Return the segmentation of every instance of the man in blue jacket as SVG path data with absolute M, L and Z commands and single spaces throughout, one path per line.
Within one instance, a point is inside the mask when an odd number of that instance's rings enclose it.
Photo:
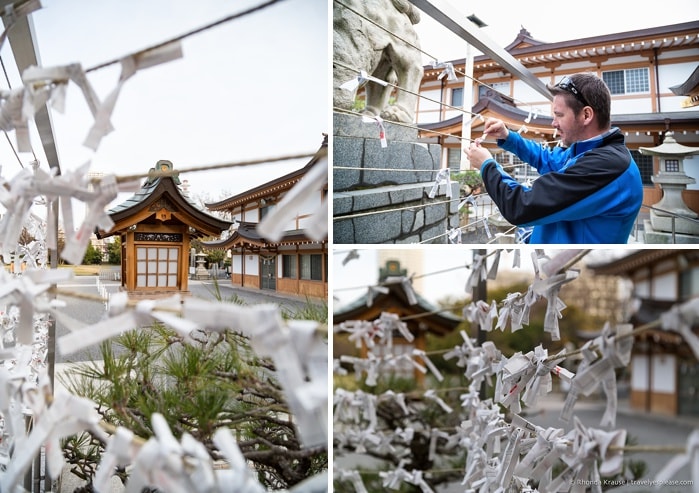
M 610 121 L 611 96 L 606 84 L 592 73 L 580 73 L 564 77 L 560 82 L 549 88 L 553 95 L 553 126 L 560 136 L 562 147 L 549 148 L 540 143 L 523 138 L 518 133 L 509 131 L 501 120 L 489 119 L 485 122 L 484 135 L 496 137 L 498 145 L 537 169 L 540 175 L 530 187 L 520 184 L 503 170 L 488 150 L 480 145 L 480 139 L 476 139 L 466 151 L 473 167 L 480 168 L 484 186 L 506 220 L 517 226 L 534 226 L 528 243 L 552 243 L 559 244 L 582 243 L 626 244 L 642 203 L 643 189 L 639 170 L 624 142 L 624 136 L 618 128 L 612 128 Z

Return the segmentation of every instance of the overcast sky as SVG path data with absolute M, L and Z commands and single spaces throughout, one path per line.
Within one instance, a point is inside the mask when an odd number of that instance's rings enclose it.
M 328 89 L 328 2 L 321 0 L 285 0 L 263 10 L 182 40 L 183 58 L 137 72 L 124 84 L 111 119 L 115 130 L 104 138 L 96 153 L 82 145 L 93 119 L 76 84 L 70 83 L 64 115 L 51 109 L 62 170 L 73 169 L 91 159 L 93 171 L 121 175 L 148 171 L 160 159 L 171 160 L 176 168 L 312 152 L 320 147 L 323 132 L 329 132 Z M 86 68 L 128 55 L 266 1 L 262 0 L 98 0 L 42 0 L 43 8 L 32 15 L 42 65 L 46 67 L 79 62 Z M 189 180 L 193 194 L 205 192 L 215 199 L 240 192 L 304 166 L 308 160 L 233 170 L 190 173 L 180 177 Z M 119 64 L 88 74 L 88 78 L 102 100 L 115 86 L 121 70 Z M 6 139 L 0 140 L 0 154 L 3 176 L 9 178 L 21 169 Z M 7 41 L 0 52 L 4 64 L 9 68 L 13 88 L 21 85 Z M 47 166 L 37 134 L 32 134 L 32 143 L 43 167 Z M 25 165 L 33 159 L 31 154 L 19 155 Z M 14 131 L 8 134 L 14 144 Z

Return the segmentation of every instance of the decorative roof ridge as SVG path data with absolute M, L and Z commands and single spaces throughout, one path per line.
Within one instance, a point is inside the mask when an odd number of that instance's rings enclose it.
M 143 183 L 142 187 L 129 198 L 113 207 L 107 213 L 111 216 L 115 216 L 119 218 L 127 216 L 129 211 L 135 208 L 142 207 L 161 188 L 160 196 L 169 196 L 178 203 L 189 214 L 213 225 L 218 229 L 224 230 L 229 228 L 232 223 L 213 215 L 207 211 L 199 208 L 183 194 L 178 184 L 180 179 L 172 176 L 160 176 L 153 179 L 149 178 Z M 159 160 L 157 164 L 161 166 L 166 165 L 168 170 L 174 169 L 172 163 L 166 160 Z M 154 172 L 154 167 L 150 169 Z

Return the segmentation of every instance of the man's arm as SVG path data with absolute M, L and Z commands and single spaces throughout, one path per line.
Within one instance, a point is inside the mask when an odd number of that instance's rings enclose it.
M 595 158 L 582 159 L 564 172 L 552 172 L 544 174 L 535 180 L 531 188 L 521 185 L 504 171 L 500 165 L 491 159 L 484 162 L 481 169 L 484 186 L 504 217 L 511 223 L 517 225 L 530 225 L 545 224 L 565 220 L 577 220 L 601 214 L 612 204 L 617 202 L 622 191 L 612 187 L 607 187 L 628 169 L 628 160 L 624 161 L 618 157 L 612 159 L 606 154 L 605 159 Z
M 526 139 L 516 132 L 509 132 L 508 137 L 504 140 L 498 140 L 498 146 L 516 155 L 523 161 L 531 165 L 542 175 L 549 172 L 560 170 L 566 163 L 570 156 L 569 150 L 559 147 L 550 148 L 532 140 Z

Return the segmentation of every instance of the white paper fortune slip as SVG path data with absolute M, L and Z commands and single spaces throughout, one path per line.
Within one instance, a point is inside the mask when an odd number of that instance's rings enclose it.
M 149 50 L 124 57 L 121 61 L 122 71 L 118 82 L 116 86 L 101 105 L 95 116 L 95 121 L 86 138 L 84 145 L 92 150 L 96 150 L 100 143 L 101 139 L 111 131 L 110 119 L 118 97 L 124 83 L 135 74 L 139 70 L 147 68 L 174 60 L 182 57 L 182 50 L 180 42 L 173 42 L 153 50 Z
M 435 178 L 433 185 L 428 194 L 429 199 L 434 199 L 438 191 L 440 185 L 445 184 L 446 186 L 445 193 L 448 198 L 452 198 L 452 189 L 451 185 L 450 172 L 451 172 L 449 168 L 440 169 Z
M 322 147 L 317 154 L 317 160 L 306 174 L 299 180 L 272 211 L 263 218 L 256 228 L 258 233 L 266 239 L 273 242 L 277 242 L 283 237 L 284 232 L 296 228 L 290 227 L 290 223 L 306 205 L 317 198 L 323 188 L 328 182 L 328 166 L 327 147 Z M 324 199 L 311 213 L 312 220 L 305 225 L 304 232 L 310 238 L 316 241 L 324 239 L 327 235 L 327 204 Z

